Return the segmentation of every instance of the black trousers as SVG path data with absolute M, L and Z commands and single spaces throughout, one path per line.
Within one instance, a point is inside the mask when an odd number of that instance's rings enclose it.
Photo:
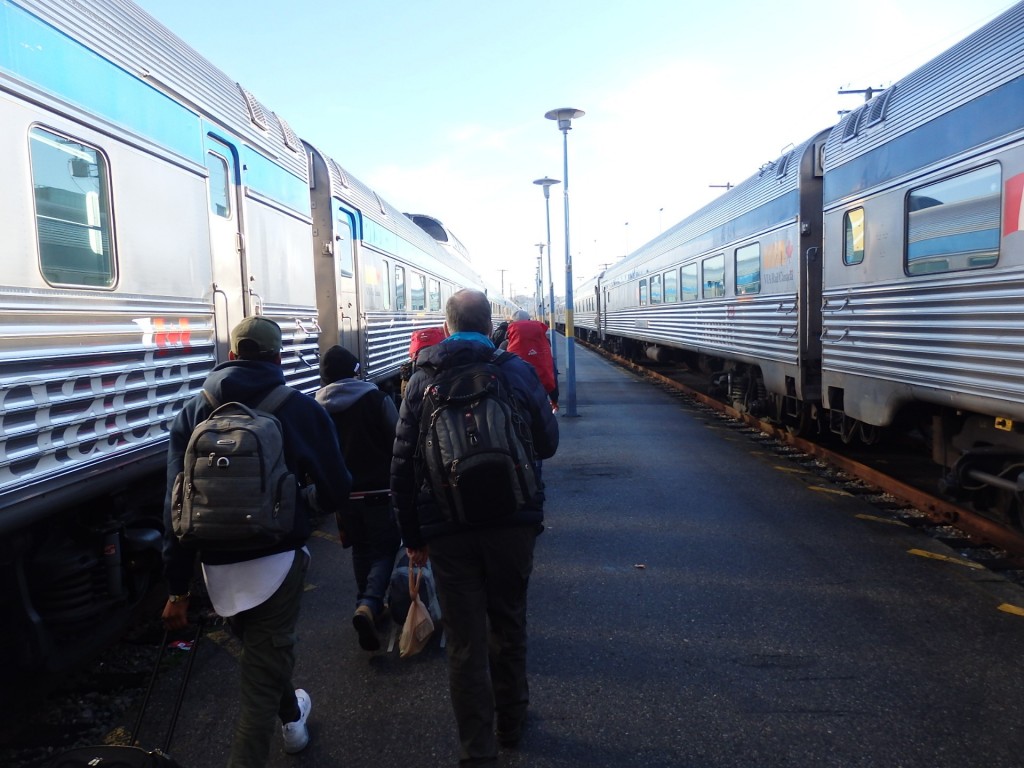
M 475 530 L 442 536 L 430 541 L 430 559 L 436 580 L 448 653 L 450 693 L 460 740 L 460 765 L 493 766 L 497 760 L 496 717 L 498 731 L 509 732 L 517 729 L 525 717 L 529 699 L 526 671 L 527 639 L 527 588 L 532 571 L 537 525 Z

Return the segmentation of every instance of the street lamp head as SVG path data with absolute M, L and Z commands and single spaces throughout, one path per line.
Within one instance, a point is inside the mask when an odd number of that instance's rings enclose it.
M 548 111 L 545 115 L 545 118 L 557 121 L 559 129 L 563 131 L 567 131 L 571 129 L 571 121 L 586 115 L 583 110 L 572 108 L 559 108 Z
M 550 193 L 550 187 L 560 183 L 560 180 L 552 179 L 546 176 L 542 179 L 538 179 L 533 182 L 535 185 L 542 185 L 545 198 L 548 198 Z

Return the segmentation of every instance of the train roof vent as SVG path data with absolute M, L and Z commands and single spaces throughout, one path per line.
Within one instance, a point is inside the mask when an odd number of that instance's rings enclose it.
M 793 153 L 789 152 L 782 157 L 777 163 L 776 170 L 776 178 L 779 179 L 783 178 L 787 172 L 790 159 Z
M 332 175 L 338 179 L 342 187 L 349 189 L 350 185 L 348 176 L 344 169 L 332 158 L 328 157 L 326 159 L 332 172 Z
M 405 213 L 405 215 L 413 221 L 418 226 L 431 236 L 434 240 L 444 243 L 448 242 L 448 236 L 442 224 L 436 219 L 427 215 Z
M 858 134 L 865 107 L 861 106 L 849 114 L 843 132 L 842 141 L 845 142 L 854 139 Z
M 874 125 L 885 120 L 888 105 L 891 99 L 894 87 L 890 87 L 881 94 L 873 99 L 868 105 L 870 108 L 865 123 L 865 127 Z
M 280 126 L 284 142 L 287 147 L 293 151 L 298 152 L 301 146 L 301 142 L 297 135 L 286 121 L 275 113 L 277 119 Z
M 374 192 L 374 197 L 376 198 L 380 211 L 382 215 L 387 216 L 387 211 L 384 202 L 376 192 Z
M 269 126 L 265 110 L 253 94 L 239 84 L 237 85 L 246 102 L 252 123 L 264 131 L 268 130 Z

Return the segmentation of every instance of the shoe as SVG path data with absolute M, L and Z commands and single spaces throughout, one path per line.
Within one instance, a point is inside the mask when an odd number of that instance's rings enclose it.
M 353 617 L 353 625 L 358 634 L 359 644 L 362 649 L 368 651 L 376 651 L 380 649 L 381 645 L 380 639 L 377 630 L 375 617 L 369 606 L 365 605 L 359 605 Z
M 499 717 L 499 723 L 496 734 L 500 747 L 508 749 L 513 749 L 517 747 L 521 741 L 525 720 L 525 716 L 519 720 L 514 722 L 502 721 L 504 719 Z
M 300 713 L 299 720 L 282 724 L 282 734 L 284 742 L 284 752 L 288 754 L 295 754 L 305 749 L 309 742 L 309 735 L 306 723 L 312 707 L 311 698 L 304 689 L 296 689 L 295 693 Z

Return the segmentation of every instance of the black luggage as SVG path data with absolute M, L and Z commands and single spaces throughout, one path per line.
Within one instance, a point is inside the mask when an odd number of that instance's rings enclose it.
M 93 745 L 67 750 L 48 764 L 47 768 L 182 768 L 168 753 L 172 737 L 194 661 L 202 628 L 201 623 L 197 628 L 181 680 L 162 749 L 148 751 L 138 746 Z M 165 630 L 157 658 L 149 680 L 147 690 L 131 733 L 130 742 L 134 745 L 157 678 L 164 651 L 168 644 L 168 634 Z

